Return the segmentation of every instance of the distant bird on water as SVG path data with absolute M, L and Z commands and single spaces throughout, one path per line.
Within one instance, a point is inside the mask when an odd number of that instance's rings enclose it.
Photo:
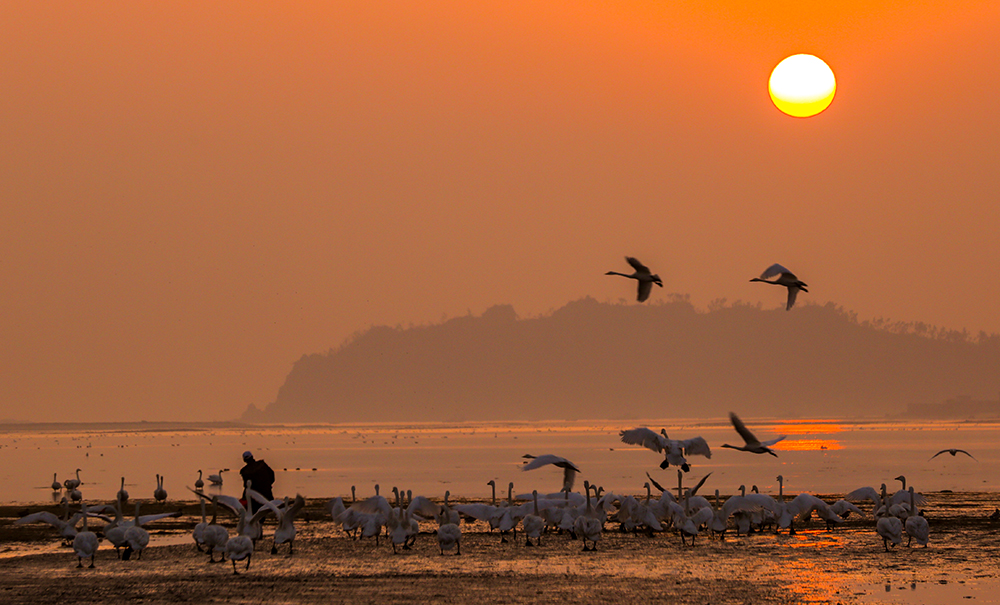
M 775 263 L 766 269 L 759 278 L 754 278 L 749 281 L 754 282 L 760 282 L 787 287 L 788 291 L 786 310 L 790 310 L 794 305 L 799 290 L 804 292 L 808 292 L 806 284 L 800 280 L 786 268 L 779 264 Z M 775 280 L 771 281 L 767 279 L 775 276 L 779 276 Z
M 775 439 L 763 442 L 759 441 L 746 427 L 739 417 L 734 413 L 730 412 L 729 417 L 735 429 L 743 439 L 745 443 L 743 446 L 735 446 L 724 443 L 721 447 L 729 448 L 759 454 L 767 453 L 777 458 L 777 454 L 769 447 L 786 438 L 783 435 Z
M 938 456 L 942 454 L 947 453 L 954 457 L 957 453 L 961 453 L 966 455 L 978 462 L 976 458 L 966 451 L 961 449 L 953 448 L 948 449 L 944 449 L 938 452 L 932 456 L 929 460 L 931 460 Z
M 648 268 L 635 258 L 626 256 L 625 259 L 631 265 L 635 271 L 631 274 L 626 274 L 613 271 L 606 272 L 606 275 L 616 275 L 637 280 L 638 282 L 638 290 L 637 301 L 642 302 L 646 301 L 650 295 L 652 286 L 654 283 L 662 288 L 663 284 L 659 276 L 651 273 Z
M 564 458 L 550 454 L 539 456 L 535 456 L 527 454 L 522 457 L 532 460 L 521 467 L 521 471 L 527 471 L 551 464 L 564 470 L 563 490 L 571 491 L 574 483 L 576 474 L 581 471 L 576 465 Z

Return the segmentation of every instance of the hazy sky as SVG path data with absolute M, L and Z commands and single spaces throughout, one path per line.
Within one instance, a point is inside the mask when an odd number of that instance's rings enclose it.
M 684 292 L 701 308 L 717 297 L 782 305 L 784 292 L 747 281 L 773 262 L 783 263 L 811 286 L 800 302 L 836 302 L 866 318 L 877 316 L 999 333 L 1000 202 L 1000 3 L 994 1 L 757 2 L 378 0 L 275 2 L 95 2 L 11 2 L 0 5 L 0 178 L 4 231 L 0 243 L 0 417 L 38 420 L 225 419 L 272 400 L 295 359 L 326 350 L 368 325 L 425 323 L 510 302 L 522 316 L 540 315 L 586 295 L 607 301 L 633 297 L 633 285 L 602 273 L 626 270 L 624 254 L 640 257 L 666 282 L 651 298 Z M 804 51 L 826 59 L 839 80 L 832 107 L 813 119 L 792 119 L 775 110 L 766 92 L 769 72 L 783 57 Z

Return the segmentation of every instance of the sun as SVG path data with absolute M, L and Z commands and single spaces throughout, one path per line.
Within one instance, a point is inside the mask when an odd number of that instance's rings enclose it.
M 772 102 L 781 112 L 796 117 L 811 117 L 823 111 L 831 104 L 836 92 L 836 81 L 833 71 L 824 61 L 815 56 L 807 54 L 797 54 L 785 58 L 773 69 L 769 82 L 769 91 Z

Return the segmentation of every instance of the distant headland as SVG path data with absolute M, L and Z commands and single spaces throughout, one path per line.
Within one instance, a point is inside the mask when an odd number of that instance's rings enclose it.
M 525 420 L 589 418 L 722 417 L 731 409 L 747 416 L 870 418 L 892 416 L 939 418 L 978 417 L 1000 406 L 994 398 L 1000 391 L 1000 335 L 941 330 L 921 323 L 866 321 L 836 305 L 802 305 L 788 312 L 737 302 L 716 301 L 705 311 L 696 310 L 686 297 L 675 296 L 669 301 L 646 305 L 601 303 L 589 297 L 575 301 L 543 317 L 519 318 L 511 305 L 498 305 L 477 316 L 458 317 L 438 324 L 412 327 L 375 327 L 358 333 L 335 350 L 301 357 L 294 365 L 273 402 L 262 409 L 250 406 L 242 422 L 351 422 Z

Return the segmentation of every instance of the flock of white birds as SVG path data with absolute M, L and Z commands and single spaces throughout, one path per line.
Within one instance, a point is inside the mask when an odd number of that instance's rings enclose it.
M 575 477 L 581 471 L 573 462 L 555 455 L 525 455 L 524 472 L 551 465 L 564 471 L 561 491 L 515 495 L 510 482 L 506 500 L 498 501 L 495 480 L 486 483 L 493 488 L 490 503 L 451 504 L 449 492 L 445 492 L 443 504 L 393 488 L 393 503 L 381 495 L 375 484 L 375 495 L 358 501 L 352 485 L 350 504 L 338 497 L 326 504 L 331 518 L 353 539 L 386 537 L 395 552 L 412 547 L 422 522 L 437 523 L 437 543 L 442 555 L 452 550 L 461 555 L 461 519 L 480 521 L 499 532 L 501 543 L 520 526 L 526 547 L 539 545 L 545 532 L 562 532 L 582 541 L 584 551 L 595 550 L 608 522 L 617 522 L 622 531 L 649 532 L 676 531 L 684 545 L 705 531 L 719 537 L 732 527 L 739 536 L 771 528 L 795 533 L 794 520 L 807 521 L 814 513 L 831 528 L 852 514 L 865 514 L 852 502 L 871 500 L 878 533 L 885 549 L 901 544 L 903 535 L 925 547 L 929 539 L 929 525 L 918 509 L 926 502 L 901 475 L 902 489 L 889 496 L 886 486 L 858 488 L 832 504 L 805 492 L 785 501 L 782 476 L 778 476 L 779 490 L 777 498 L 740 486 L 739 493 L 722 502 L 716 489 L 714 503 L 697 493 L 711 473 L 689 488 L 683 488 L 683 475 L 691 469 L 687 456 L 712 457 L 708 443 L 701 437 L 677 440 L 644 427 L 620 431 L 621 442 L 645 447 L 664 456 L 659 468 L 678 467 L 677 497 L 648 477 L 645 498 L 617 495 L 584 481 L 584 494 L 573 492 Z M 306 503 L 301 495 L 268 501 L 247 483 L 245 493 L 257 507 L 230 496 L 203 494 L 204 477 L 200 469 L 192 491 L 200 499 L 202 519 L 192 533 L 198 551 L 208 553 L 210 562 L 232 561 L 234 575 L 240 561 L 248 571 L 256 542 L 263 538 L 263 519 L 273 515 L 277 521 L 270 553 L 276 554 L 278 545 L 287 544 L 291 556 L 296 533 L 295 519 Z M 140 516 L 140 504 L 136 501 L 134 518 L 126 520 L 122 509 L 129 499 L 123 476 L 115 504 L 87 508 L 80 491 L 80 468 L 74 478 L 60 483 L 53 476 L 52 490 L 65 489 L 62 518 L 48 512 L 37 512 L 16 520 L 16 524 L 42 522 L 54 526 L 63 540 L 72 543 L 80 568 L 88 558 L 92 568 L 100 540 L 88 527 L 88 518 L 99 518 L 106 522 L 102 531 L 120 559 L 140 558 L 150 539 L 144 526 L 163 518 L 181 516 L 179 512 Z M 799 291 L 807 292 L 806 285 L 781 264 L 773 264 L 751 281 L 783 286 L 788 289 L 786 309 L 792 309 Z M 720 446 L 757 454 L 778 455 L 771 447 L 785 437 L 760 441 L 734 413 L 729 418 L 744 444 Z M 638 302 L 647 300 L 654 284 L 663 287 L 661 278 L 635 258 L 626 257 L 634 273 L 607 272 L 638 281 Z M 220 507 L 238 519 L 234 537 L 218 521 Z M 153 499 L 164 503 L 167 498 L 163 476 L 158 475 Z M 207 477 L 211 485 L 222 485 L 224 469 Z M 973 458 L 966 450 L 944 449 L 933 456 L 961 453 Z M 79 502 L 79 511 L 70 516 L 70 502 Z M 207 506 L 212 505 L 212 518 L 208 519 Z M 653 486 L 661 492 L 654 500 Z
M 683 479 L 691 467 L 687 456 L 711 457 L 711 449 L 702 437 L 672 440 L 666 434 L 641 427 L 620 432 L 621 441 L 650 449 L 665 456 L 660 468 L 677 467 L 678 483 L 676 496 L 647 475 L 645 498 L 611 493 L 585 480 L 583 494 L 572 491 L 579 468 L 572 462 L 557 455 L 524 456 L 523 472 L 550 466 L 563 469 L 563 486 L 558 492 L 514 494 L 513 482 L 507 485 L 506 499 L 497 499 L 496 482 L 491 480 L 492 495 L 489 502 L 452 504 L 446 491 L 442 504 L 394 487 L 392 501 L 381 495 L 375 484 L 375 495 L 358 501 L 353 485 L 350 503 L 337 496 L 326 504 L 330 517 L 351 539 L 387 539 L 395 552 L 412 547 L 423 523 L 435 523 L 438 550 L 461 554 L 461 518 L 483 522 L 505 542 L 520 529 L 526 546 L 539 546 L 545 533 L 564 533 L 582 541 L 584 551 L 595 550 L 608 523 L 617 523 L 620 530 L 647 533 L 674 531 L 685 546 L 701 533 L 719 537 L 732 528 L 738 536 L 771 529 L 795 534 L 794 521 L 807 521 L 815 514 L 831 528 L 853 514 L 866 514 L 853 502 L 872 501 L 877 533 L 886 551 L 906 539 L 927 546 L 930 529 L 919 508 L 927 503 L 901 475 L 902 489 L 889 495 L 886 486 L 858 488 L 832 504 L 805 492 L 786 501 L 783 478 L 778 476 L 779 491 L 777 498 L 740 486 L 737 493 L 722 501 L 716 489 L 714 502 L 697 493 L 711 474 L 685 489 Z M 188 488 L 200 500 L 202 520 L 194 527 L 193 538 L 198 551 L 208 554 L 209 563 L 231 561 L 235 575 L 240 561 L 248 571 L 256 543 L 264 537 L 263 521 L 272 515 L 276 520 L 270 553 L 277 554 L 279 546 L 288 544 L 288 554 L 293 555 L 296 518 L 306 504 L 301 495 L 268 501 L 247 482 L 246 493 L 256 507 L 231 496 L 204 494 L 201 470 L 194 489 Z M 67 490 L 62 500 L 63 517 L 44 511 L 27 515 L 14 523 L 48 523 L 57 529 L 62 540 L 72 544 L 80 568 L 88 558 L 92 568 L 100 541 L 96 533 L 88 529 L 88 519 L 99 518 L 105 522 L 102 532 L 120 559 L 140 558 L 150 539 L 145 526 L 163 518 L 181 516 L 180 512 L 140 516 L 140 503 L 136 501 L 134 515 L 130 520 L 122 513 L 129 498 L 123 477 L 113 505 L 87 507 L 79 493 L 79 468 L 74 478 L 60 483 L 53 477 L 53 490 Z M 744 444 L 721 446 L 757 454 L 778 455 L 771 447 L 785 437 L 760 441 L 733 412 L 729 418 Z M 218 520 L 220 509 L 237 518 L 234 536 Z M 153 499 L 161 503 L 168 498 L 159 474 Z M 972 455 L 963 450 L 948 449 L 940 453 Z M 70 515 L 71 502 L 79 502 L 79 511 Z M 208 479 L 221 484 L 222 471 Z M 653 487 L 661 493 L 654 499 Z

